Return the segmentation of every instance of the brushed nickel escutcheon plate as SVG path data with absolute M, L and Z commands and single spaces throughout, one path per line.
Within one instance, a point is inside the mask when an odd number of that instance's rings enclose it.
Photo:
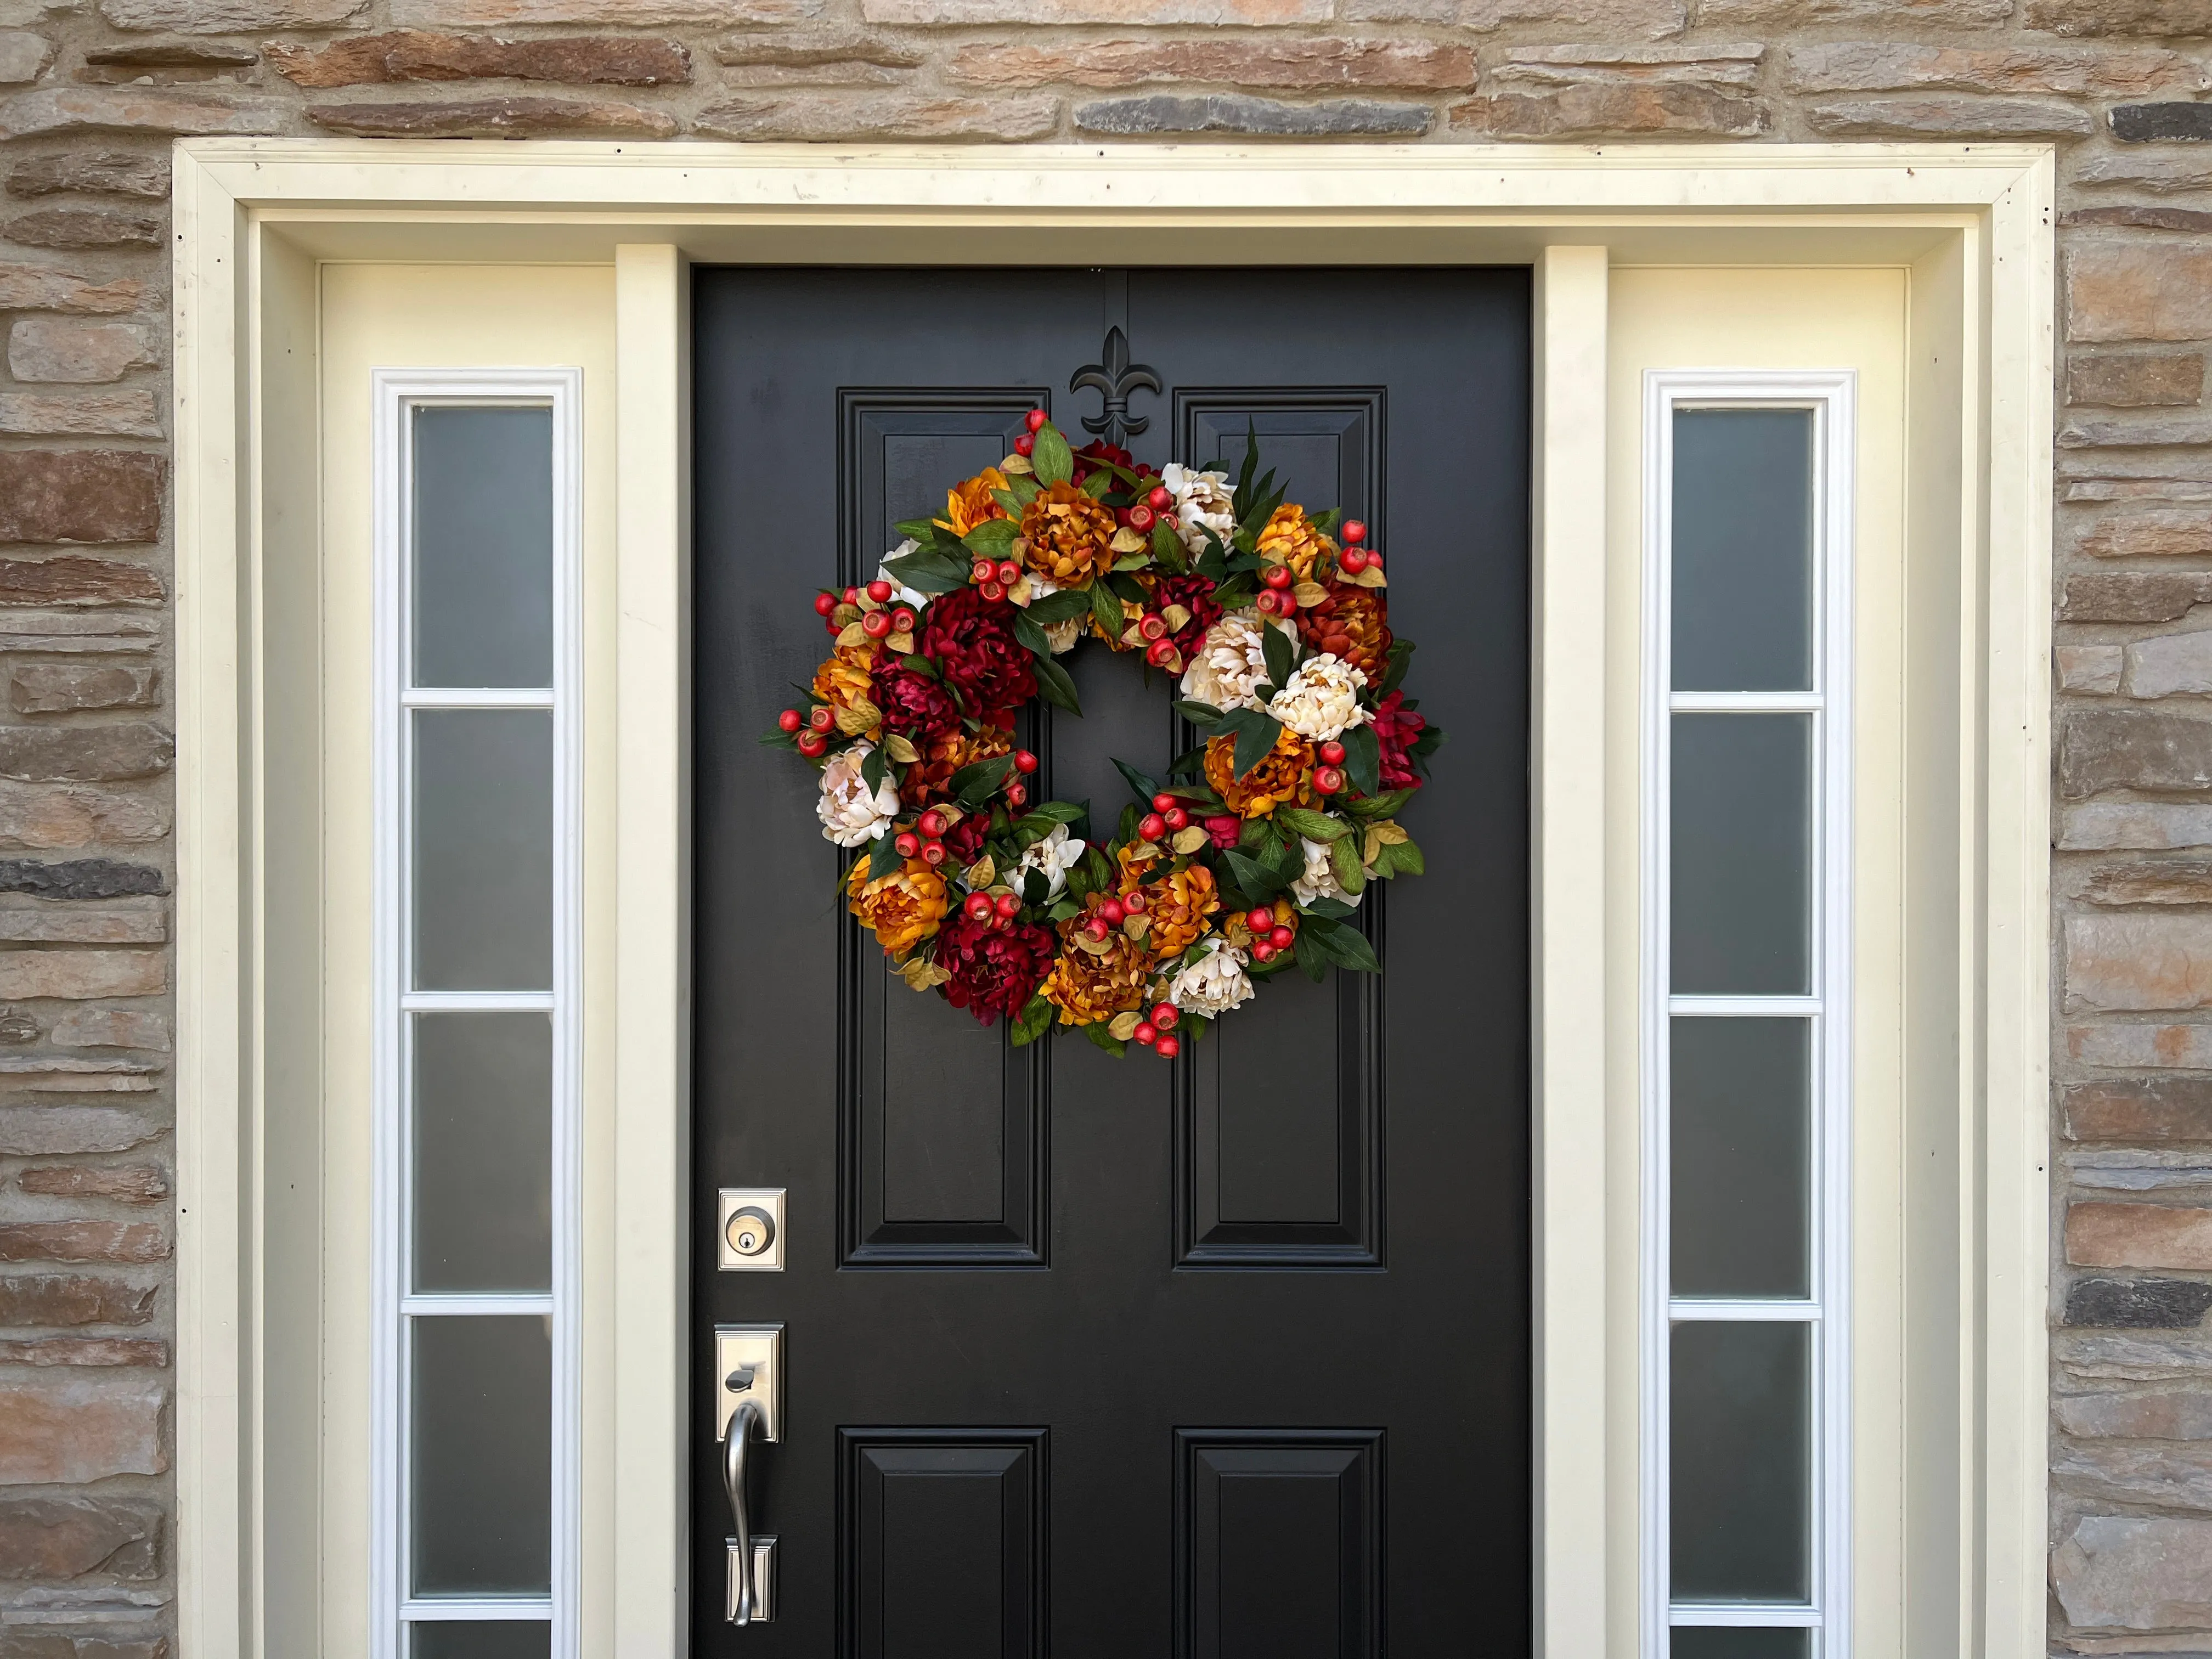
M 718 1195 L 716 1236 L 718 1270 L 726 1272 L 782 1272 L 785 1265 L 785 1188 L 721 1188 Z
M 783 1324 L 720 1325 L 715 1328 L 714 1357 L 715 1440 L 721 1441 L 740 1400 L 750 1398 L 758 1405 L 763 1418 L 757 1438 L 770 1443 L 781 1440 L 783 1419 Z M 748 1367 L 753 1368 L 749 1387 L 732 1389 L 731 1378 Z

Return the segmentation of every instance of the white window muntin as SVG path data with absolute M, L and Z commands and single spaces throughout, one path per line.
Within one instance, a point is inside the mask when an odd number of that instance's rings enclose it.
M 382 369 L 374 371 L 374 1218 L 370 1652 L 378 1659 L 410 1659 L 410 1627 L 421 1622 L 547 1621 L 551 1659 L 577 1652 L 580 1349 L 580 1196 L 581 1030 L 581 371 L 574 368 Z M 550 1349 L 550 1554 L 547 1595 L 412 1598 L 410 1477 L 412 1334 L 421 1320 L 469 1315 L 538 1316 L 547 1322 Z M 550 1021 L 550 1289 L 541 1294 L 413 1293 L 413 1015 L 467 1012 L 544 1012 Z M 551 684 L 546 686 L 421 689 L 413 685 L 414 420 L 416 410 L 442 408 L 542 408 L 550 414 Z M 441 991 L 415 989 L 413 733 L 421 711 L 545 709 L 551 718 L 550 988 Z
M 1668 1659 L 1675 1627 L 1807 1628 L 1808 1659 L 1844 1659 L 1849 1650 L 1849 1347 L 1850 560 L 1856 372 L 1647 370 L 1644 378 L 1641 953 L 1640 1571 L 1644 1610 L 1641 1650 L 1648 1659 Z M 1671 993 L 1672 726 L 1676 714 L 1796 714 L 1812 723 L 1810 994 L 1675 996 Z M 1672 659 L 1674 416 L 1680 410 L 1799 409 L 1813 416 L 1810 689 L 1788 691 L 1674 691 Z M 1671 1021 L 1675 1018 L 1803 1018 L 1809 1024 L 1810 1054 L 1809 1295 L 1802 1298 L 1679 1297 L 1672 1294 Z M 1809 1336 L 1808 1595 L 1804 1602 L 1676 1601 L 1672 1595 L 1671 1369 L 1675 1325 L 1718 1320 L 1806 1323 Z

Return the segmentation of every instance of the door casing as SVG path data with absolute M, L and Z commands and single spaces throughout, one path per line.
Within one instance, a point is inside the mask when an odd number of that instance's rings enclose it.
M 1218 263 L 1297 263 L 1349 244 L 1384 263 L 1534 261 L 1537 292 L 1534 779 L 1536 1605 L 1544 1653 L 1632 1653 L 1636 1625 L 1607 1535 L 1611 1472 L 1636 1451 L 1609 1430 L 1607 1198 L 1632 1191 L 1633 1174 L 1607 1164 L 1606 1102 L 1632 1058 L 1586 1036 L 1603 1023 L 1610 918 L 1632 899 L 1590 878 L 1605 860 L 1607 673 L 1594 641 L 1607 613 L 1606 348 L 1610 266 L 1889 264 L 1905 271 L 1909 313 L 1907 558 L 1926 574 L 1904 599 L 1923 680 L 1947 688 L 1956 714 L 1949 760 L 1906 781 L 1951 842 L 1920 849 L 1925 921 L 1908 946 L 1948 994 L 1928 1018 L 1955 1035 L 1956 1055 L 1915 1080 L 1953 1115 L 1959 1158 L 1929 1201 L 1950 1223 L 1948 1292 L 1914 1316 L 1956 1364 L 1951 1407 L 1906 1424 L 1908 1444 L 1949 1473 L 1899 1519 L 1945 1567 L 1911 1610 L 1911 1640 L 1972 1655 L 2017 1652 L 2042 1639 L 2047 1235 L 2044 1085 L 2047 1008 L 2046 918 L 2051 295 L 2051 153 L 2043 146 L 1316 148 L 815 149 L 802 146 L 448 145 L 212 140 L 180 143 L 176 172 L 178 665 L 180 1638 L 202 1655 L 293 1650 L 314 1640 L 331 1583 L 355 1570 L 321 1551 L 296 1473 L 325 1432 L 322 1379 L 274 1335 L 329 1312 L 284 1264 L 323 1249 L 323 1216 L 290 1194 L 322 1154 L 271 1129 L 329 1064 L 318 1019 L 285 1019 L 289 975 L 340 971 L 316 901 L 326 880 L 316 792 L 301 783 L 301 714 L 323 706 L 315 404 L 322 261 L 394 259 L 612 264 L 618 490 L 612 539 L 619 795 L 611 811 L 619 870 L 611 999 L 618 1151 L 599 1231 L 616 1319 L 585 1431 L 606 1437 L 610 1524 L 584 1566 L 585 1650 L 672 1656 L 684 1650 L 685 977 L 684 275 L 686 258 L 1094 264 L 1101 232 L 1173 227 L 1183 258 Z

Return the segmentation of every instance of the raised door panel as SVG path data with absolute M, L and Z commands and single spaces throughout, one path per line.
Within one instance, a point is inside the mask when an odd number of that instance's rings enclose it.
M 986 1030 L 906 988 L 871 936 L 846 921 L 841 979 L 842 1263 L 853 1267 L 1035 1267 L 1046 1260 L 1046 1091 L 1049 1076 L 1042 1049 L 1012 1049 L 1001 1025 Z M 848 584 L 866 581 L 900 539 L 892 526 L 902 520 L 941 514 L 946 482 L 970 476 L 1006 456 L 1028 410 L 1049 402 L 1042 388 L 847 388 L 838 392 L 841 495 L 839 578 Z
M 1045 1591 L 1046 1432 L 1043 1429 L 841 1429 L 842 1498 L 839 1525 L 840 1649 L 845 1659 L 1042 1659 L 1047 1612 Z
M 1339 971 L 1320 986 L 1291 971 L 1271 978 L 1262 996 L 1194 1047 L 1177 1092 L 1176 1262 L 1182 1268 L 1376 1268 L 1382 1261 L 1382 981 Z M 1346 515 L 1374 520 L 1382 505 L 1386 399 L 1381 387 L 1179 387 L 1174 393 L 1174 427 L 1182 454 L 1226 463 L 1234 477 L 1253 435 L 1293 501 L 1340 503 Z M 1381 955 L 1381 884 L 1362 902 L 1359 924 Z
M 1382 1431 L 1379 1430 L 1186 1430 L 1177 1431 L 1176 1659 L 1376 1659 L 1381 1653 Z

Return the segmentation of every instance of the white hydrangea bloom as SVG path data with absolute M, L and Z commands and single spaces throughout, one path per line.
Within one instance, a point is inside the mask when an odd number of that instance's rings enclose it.
M 1254 688 L 1265 682 L 1267 672 L 1259 611 L 1249 608 L 1227 613 L 1212 625 L 1194 653 L 1179 684 L 1184 696 L 1223 710 L 1258 706 Z
M 1048 884 L 1047 901 L 1058 896 L 1065 889 L 1067 872 L 1083 858 L 1087 845 L 1084 840 L 1071 837 L 1066 824 L 1056 824 L 1048 835 L 1026 849 L 1017 862 L 1017 872 L 1037 871 L 1046 878 Z
M 1163 469 L 1162 482 L 1174 498 L 1173 512 L 1177 532 L 1193 556 L 1203 552 L 1206 544 L 1204 530 L 1210 529 L 1225 546 L 1234 532 L 1233 490 L 1225 472 L 1198 471 L 1171 462 Z
M 907 604 L 919 613 L 927 603 L 927 596 L 902 583 L 883 566 L 879 565 L 878 578 L 891 582 L 894 589 L 893 602 Z M 885 562 L 905 556 L 917 550 L 920 544 L 913 538 L 907 538 L 885 556 Z
M 873 750 L 873 745 L 864 741 L 835 755 L 823 768 L 817 810 L 825 837 L 842 848 L 852 848 L 886 835 L 900 809 L 900 802 L 888 768 L 880 786 L 871 794 L 861 775 L 861 764 Z
M 1321 653 L 1302 663 L 1268 704 L 1268 714 L 1309 741 L 1321 742 L 1336 738 L 1345 731 L 1366 722 L 1370 714 L 1358 704 L 1358 693 L 1368 684 L 1364 672 L 1332 653 Z
M 1304 873 L 1292 883 L 1291 892 L 1300 905 L 1310 904 L 1320 898 L 1329 898 L 1356 906 L 1364 894 L 1348 894 L 1340 884 L 1332 862 L 1329 845 L 1301 837 Z
M 1251 999 L 1256 993 L 1246 969 L 1244 953 L 1218 935 L 1205 941 L 1205 954 L 1182 967 L 1166 984 L 1165 998 L 1184 1012 L 1215 1018 Z

